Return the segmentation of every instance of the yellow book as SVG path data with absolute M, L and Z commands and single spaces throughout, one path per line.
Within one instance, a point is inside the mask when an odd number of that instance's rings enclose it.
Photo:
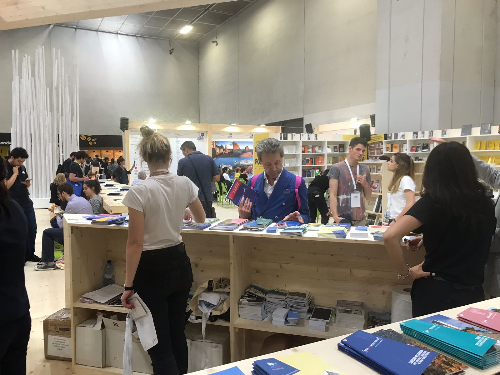
M 399 144 L 394 144 L 393 147 L 393 151 L 394 153 L 398 153 L 399 151 Z
M 495 141 L 488 141 L 487 146 L 488 148 L 486 149 L 490 150 L 494 150 L 495 148 Z
M 500 150 L 500 140 L 496 140 L 495 142 L 494 140 L 494 150 Z
M 480 141 L 476 141 L 474 146 L 474 150 L 480 150 L 481 144 L 481 142 Z
M 480 142 L 481 144 L 480 150 L 486 150 L 486 141 L 482 141 Z
M 293 367 L 299 370 L 298 375 L 322 375 L 326 373 L 326 371 L 330 371 L 335 374 L 335 373 L 340 374 L 340 372 L 336 371 L 334 367 L 327 362 L 319 358 L 313 354 L 308 352 L 300 352 L 293 354 L 275 358 L 280 361 Z

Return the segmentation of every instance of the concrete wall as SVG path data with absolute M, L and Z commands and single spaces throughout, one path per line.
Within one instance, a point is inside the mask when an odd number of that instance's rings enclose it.
M 369 0 L 260 0 L 206 37 L 200 43 L 200 122 L 216 123 L 258 124 L 303 117 L 305 123 L 311 122 L 315 125 L 355 117 L 365 117 L 375 111 L 376 2 Z M 219 45 L 212 44 L 217 33 Z
M 51 77 L 51 48 L 60 49 L 63 56 L 68 60 L 76 58 L 79 64 L 80 84 L 80 131 L 85 134 L 121 134 L 119 127 L 119 118 L 123 116 L 135 120 L 146 120 L 152 117 L 160 121 L 199 121 L 198 68 L 198 47 L 196 43 L 174 43 L 174 55 L 169 55 L 169 41 L 140 38 L 59 27 L 38 27 L 8 31 L 0 31 L 0 109 L 2 116 L 0 123 L 0 132 L 10 132 L 11 124 L 11 49 L 19 49 L 21 55 L 26 53 L 34 56 L 35 48 L 40 45 L 45 46 L 46 56 L 47 77 Z
M 377 133 L 454 128 L 459 128 L 465 124 L 479 125 L 484 122 L 492 122 L 494 113 L 496 26 L 496 0 L 479 0 L 475 1 L 461 0 L 378 0 L 378 20 L 379 32 L 377 54 Z

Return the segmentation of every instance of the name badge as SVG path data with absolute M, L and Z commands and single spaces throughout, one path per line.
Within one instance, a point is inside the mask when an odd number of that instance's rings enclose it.
M 360 208 L 361 206 L 361 193 L 358 191 L 354 191 L 351 195 L 351 207 L 354 208 Z

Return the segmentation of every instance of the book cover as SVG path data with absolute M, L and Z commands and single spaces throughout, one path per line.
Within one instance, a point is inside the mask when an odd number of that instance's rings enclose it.
M 422 374 L 423 375 L 454 375 L 464 373 L 462 372 L 469 367 L 452 358 L 439 353 L 436 357 Z M 416 340 L 390 329 L 384 329 L 373 333 L 377 336 L 385 338 L 424 349 L 428 349 L 425 345 Z
M 399 152 L 399 144 L 394 144 L 393 147 L 393 152 L 395 153 Z
M 256 192 L 249 187 L 251 186 L 246 185 L 239 180 L 235 180 L 235 181 L 229 190 L 226 198 L 233 202 L 234 204 L 238 206 L 242 198 L 248 198 L 254 205 L 257 201 L 257 197 L 258 197 Z
M 316 165 L 324 165 L 324 156 L 317 156 L 316 159 Z
M 459 320 L 468 322 L 479 326 L 484 327 L 498 333 L 500 332 L 500 313 L 492 311 L 475 308 L 469 308 L 464 311 L 457 316 Z
M 358 331 L 343 339 L 339 344 L 347 347 L 356 352 L 359 356 L 364 358 L 386 373 L 405 375 L 421 375 L 438 355 L 438 353 L 405 344 L 385 338 L 380 337 L 363 331 Z
M 413 132 L 413 139 L 417 139 L 418 137 L 418 132 Z
M 472 129 L 472 124 L 468 124 L 466 125 L 462 125 L 461 132 L 461 136 L 467 136 L 471 135 Z
M 480 127 L 480 135 L 490 135 L 491 133 L 491 123 L 482 123 Z
M 474 334 L 479 335 L 491 334 L 492 332 L 484 328 L 479 327 L 462 321 L 451 318 L 445 316 L 440 314 L 437 314 L 432 316 L 421 319 L 423 321 L 444 326 L 450 328 L 470 333 Z
M 486 150 L 486 141 L 480 141 L 480 150 Z
M 388 143 L 386 145 L 386 152 L 392 152 L 393 146 L 392 148 L 392 144 Z
M 244 373 L 236 366 L 228 369 L 213 373 L 212 375 L 244 375 Z
M 333 145 L 333 151 L 334 153 L 338 153 L 339 151 L 339 149 L 338 145 Z
M 339 152 L 343 153 L 344 151 L 345 153 L 344 145 L 345 144 L 339 144 Z
M 422 143 L 422 152 L 428 152 L 429 150 L 429 144 L 427 143 Z
M 254 370 L 260 370 L 260 373 L 271 375 L 292 375 L 300 371 L 299 370 L 285 363 L 274 358 L 267 358 L 269 359 L 256 360 L 253 364 Z
M 418 146 L 414 145 L 412 146 L 411 147 L 411 152 L 416 152 L 417 151 L 417 147 Z
M 301 352 L 281 357 L 278 357 L 279 360 L 291 366 L 300 370 L 299 375 L 316 375 L 320 374 L 331 375 L 340 375 L 342 374 L 333 369 L 333 366 L 326 362 L 322 360 L 313 354 L 308 352 Z

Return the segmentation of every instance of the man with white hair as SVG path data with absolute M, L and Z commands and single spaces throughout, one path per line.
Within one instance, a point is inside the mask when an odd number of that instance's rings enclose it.
M 146 172 L 142 170 L 138 172 L 138 178 L 133 181 L 131 185 L 132 186 L 133 186 L 141 182 L 147 178 Z

